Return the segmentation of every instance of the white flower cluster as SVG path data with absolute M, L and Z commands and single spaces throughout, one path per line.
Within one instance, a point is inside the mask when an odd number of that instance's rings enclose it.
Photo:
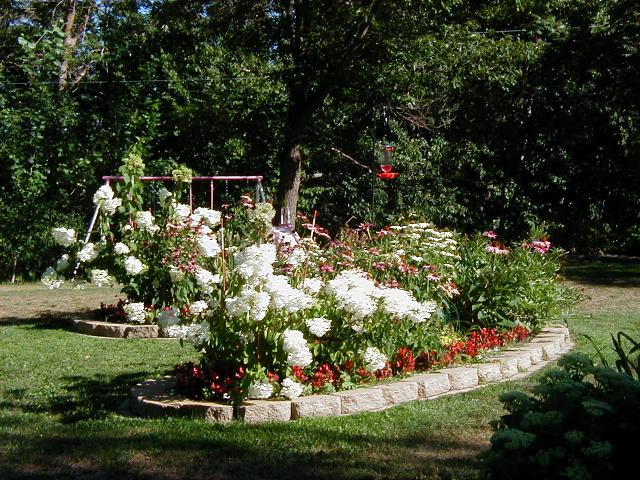
M 263 227 L 268 230 L 271 228 L 273 219 L 275 215 L 275 211 L 273 207 L 270 203 L 264 202 L 256 203 L 254 208 L 248 211 L 249 219 L 259 227 Z
M 162 187 L 158 190 L 157 195 L 160 202 L 164 202 L 168 199 L 172 197 L 173 195 L 169 190 L 164 187 Z
M 422 303 L 417 301 L 411 294 L 405 290 L 396 288 L 385 288 L 380 290 L 382 294 L 382 310 L 386 313 L 400 319 L 405 318 L 409 319 L 415 323 L 422 323 L 429 319 L 436 309 L 436 302 L 426 302 Z
M 202 207 L 197 207 L 193 213 L 192 218 L 198 219 L 206 224 L 210 227 L 216 227 L 220 222 L 222 215 L 220 211 L 210 209 Z
M 307 260 L 307 255 L 305 249 L 300 247 L 301 248 L 294 248 L 292 252 L 286 257 L 286 262 L 294 267 L 297 267 L 303 264 Z
M 327 319 L 323 317 L 315 317 L 317 318 L 307 319 L 306 324 L 310 333 L 317 337 L 322 337 L 330 330 L 331 326 L 331 320 Z
M 288 277 L 281 275 L 268 275 L 264 282 L 264 290 L 270 295 L 271 299 L 270 306 L 275 309 L 283 309 L 290 313 L 294 313 L 309 307 L 313 304 L 313 299 L 302 291 L 294 288 L 290 285 Z
M 277 261 L 276 248 L 275 244 L 266 243 L 261 245 L 252 245 L 234 254 L 235 268 L 240 275 L 251 282 L 256 282 L 262 278 L 273 273 L 273 263 Z
M 156 233 L 160 230 L 159 226 L 155 224 L 155 219 L 151 212 L 147 211 L 140 211 L 136 213 L 135 222 L 142 231 L 148 232 L 152 234 Z
M 239 317 L 246 314 L 249 314 L 250 319 L 257 322 L 263 320 L 267 314 L 271 298 L 267 292 L 257 291 L 253 286 L 246 286 L 237 297 L 229 297 L 225 299 L 225 306 L 227 313 L 233 317 Z
M 364 353 L 363 358 L 367 371 L 373 373 L 381 369 L 385 368 L 387 362 L 387 358 L 380 350 L 375 347 L 368 347 Z
M 177 283 L 184 279 L 185 274 L 180 268 L 174 265 L 169 265 L 169 272 L 170 278 L 172 282 Z M 196 279 L 198 282 L 198 277 L 197 277 L 199 270 L 196 270 Z M 200 269 L 208 273 L 208 274 L 212 276 L 212 274 L 204 269 Z M 202 284 L 204 285 L 207 283 L 205 282 Z M 199 283 L 200 286 L 200 282 Z
M 119 242 L 114 245 L 114 252 L 118 255 L 125 255 L 129 253 L 130 251 L 129 247 L 125 244 L 121 242 Z
M 285 378 L 282 383 L 281 395 L 286 398 L 291 399 L 297 398 L 303 393 L 304 389 L 303 385 L 290 378 Z
M 313 295 L 318 294 L 324 285 L 323 281 L 320 278 L 307 278 L 303 281 L 302 288 L 308 293 Z
M 211 258 L 217 256 L 221 251 L 220 247 L 215 236 L 209 235 L 199 235 L 196 241 L 197 249 L 199 254 L 206 258 Z
M 94 205 L 99 206 L 101 210 L 111 215 L 115 213 L 116 209 L 122 205 L 122 199 L 114 197 L 114 193 L 109 185 L 103 185 L 96 191 L 93 197 L 93 201 Z
M 52 235 L 55 242 L 59 245 L 66 247 L 73 245 L 76 241 L 76 233 L 74 229 L 69 229 L 62 227 L 57 227 L 52 229 Z
M 128 256 L 124 263 L 125 270 L 128 275 L 135 276 L 139 274 L 144 270 L 145 266 L 140 260 L 133 256 Z
M 79 262 L 84 263 L 89 263 L 97 258 L 99 254 L 95 244 L 90 242 L 85 244 L 84 244 L 80 251 L 78 252 L 77 257 Z
M 352 316 L 356 321 L 361 321 L 375 313 L 378 306 L 378 299 L 381 295 L 380 290 L 375 285 L 373 281 L 369 280 L 363 272 L 352 270 L 344 271 L 334 279 L 328 282 L 325 288 L 326 292 L 332 295 L 336 298 L 338 305 Z
M 127 303 L 123 308 L 129 322 L 134 323 L 144 323 L 146 314 L 145 313 L 144 304 L 141 302 L 136 302 L 132 303 Z
M 220 276 L 217 274 L 213 274 L 209 271 L 203 268 L 198 267 L 195 272 L 195 276 L 197 284 L 203 291 L 207 295 L 212 293 L 214 289 L 214 285 L 220 283 Z M 175 266 L 174 269 L 170 269 L 170 274 L 174 282 L 179 281 L 185 275 Z
M 200 300 L 192 303 L 189 307 L 189 312 L 194 315 L 200 315 L 205 313 L 209 306 L 207 302 L 202 300 Z
M 272 384 L 267 381 L 263 380 L 251 384 L 248 390 L 248 398 L 255 399 L 268 399 L 273 393 L 273 388 Z
M 292 366 L 299 366 L 303 368 L 311 364 L 313 360 L 312 354 L 304 337 L 302 332 L 297 330 L 292 330 L 286 329 L 283 335 L 283 350 L 288 354 L 287 359 L 287 363 Z
M 207 321 L 201 321 L 203 322 L 186 325 L 172 325 L 162 330 L 164 335 L 173 338 L 179 338 L 186 342 L 195 346 L 202 345 L 210 340 L 210 328 Z
M 106 285 L 110 285 L 113 283 L 112 279 L 109 275 L 108 271 L 101 269 L 92 269 L 90 272 L 91 283 L 92 283 L 97 287 L 101 287 Z
M 45 270 L 41 276 L 41 281 L 47 288 L 52 289 L 59 288 L 64 282 L 64 278 L 59 276 L 54 268 L 50 266 Z
M 191 214 L 191 209 L 190 205 L 178 203 L 173 203 L 174 214 L 177 221 L 181 223 L 185 222 Z

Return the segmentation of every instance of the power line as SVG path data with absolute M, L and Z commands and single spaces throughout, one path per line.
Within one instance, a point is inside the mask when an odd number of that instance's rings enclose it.
M 250 79 L 252 80 L 259 79 L 267 79 L 271 76 L 247 76 L 245 77 L 227 77 L 205 78 L 189 78 L 167 79 L 148 79 L 130 80 L 126 79 L 114 80 L 82 80 L 75 85 L 84 84 L 94 84 L 98 85 L 105 84 L 152 84 L 156 83 L 160 84 L 179 83 L 208 83 L 216 81 L 227 81 L 234 80 L 238 81 Z M 28 86 L 29 85 L 59 85 L 59 80 L 52 81 L 0 81 L 0 85 Z

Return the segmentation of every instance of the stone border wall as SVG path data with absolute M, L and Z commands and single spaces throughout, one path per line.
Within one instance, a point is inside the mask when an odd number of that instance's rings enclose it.
M 99 321 L 71 319 L 71 324 L 72 328 L 79 333 L 94 336 L 116 338 L 135 338 L 139 339 L 156 338 L 160 337 L 160 333 L 157 325 L 145 325 L 123 324 Z
M 228 422 L 236 419 L 251 423 L 271 421 L 287 421 L 301 418 L 335 416 L 382 410 L 411 401 L 432 399 L 440 396 L 471 390 L 487 384 L 521 378 L 538 370 L 561 357 L 574 346 L 566 327 L 547 327 L 529 342 L 516 345 L 502 351 L 495 357 L 491 357 L 484 363 L 455 366 L 428 373 L 414 375 L 392 383 L 327 394 L 305 396 L 290 400 L 250 400 L 238 407 L 234 416 L 234 406 L 225 404 L 187 400 L 171 393 L 176 381 L 171 377 L 146 381 L 135 386 L 130 392 L 128 409 L 135 415 L 146 417 L 176 416 L 202 418 L 212 422 Z

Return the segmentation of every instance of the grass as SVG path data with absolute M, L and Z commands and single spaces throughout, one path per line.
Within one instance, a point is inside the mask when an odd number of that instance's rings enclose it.
M 231 424 L 224 426 L 188 419 L 151 420 L 122 416 L 117 409 L 133 383 L 168 372 L 175 363 L 194 357 L 191 351 L 170 340 L 115 340 L 83 336 L 63 329 L 61 319 L 91 310 L 100 301 L 112 303 L 113 291 L 91 292 L 61 292 L 65 301 L 56 304 L 56 294 L 32 285 L 0 286 L 0 478 L 171 479 L 301 479 L 464 479 L 477 477 L 476 454 L 488 447 L 491 430 L 488 423 L 502 414 L 499 394 L 516 389 L 527 390 L 541 373 L 517 382 L 508 382 L 426 402 L 409 403 L 383 412 L 333 418 L 258 425 Z M 593 354 L 594 348 L 580 333 L 588 333 L 602 346 L 610 344 L 609 334 L 623 330 L 640 339 L 640 264 L 568 264 L 565 271 L 573 284 L 582 289 L 586 299 L 566 320 L 576 336 L 578 350 Z

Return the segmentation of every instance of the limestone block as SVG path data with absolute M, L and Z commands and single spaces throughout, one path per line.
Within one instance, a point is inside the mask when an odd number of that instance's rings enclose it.
M 299 397 L 291 400 L 292 410 L 292 419 L 310 417 L 317 417 L 336 416 L 342 414 L 342 402 L 340 397 L 332 395 L 314 395 L 310 396 Z
M 238 407 L 238 418 L 243 420 L 248 423 L 260 423 L 270 421 L 287 421 L 291 419 L 291 413 L 292 409 L 290 401 L 249 400 L 244 404 Z
M 526 351 L 529 354 L 531 362 L 534 365 L 539 363 L 543 361 L 544 355 L 542 347 L 538 344 L 528 344 L 519 349 L 522 351 Z
M 495 382 L 501 380 L 503 377 L 500 363 L 486 363 L 484 364 L 479 364 L 475 366 L 478 372 L 478 380 L 480 384 Z
M 570 336 L 570 333 L 567 327 L 546 327 L 540 332 L 545 333 L 550 333 L 558 335 L 560 335 L 562 344 L 563 343 L 569 340 Z
M 343 415 L 352 414 L 368 411 L 374 411 L 384 409 L 387 405 L 382 389 L 375 387 L 369 387 L 334 393 L 333 395 L 339 397 L 341 401 L 341 412 Z
M 527 352 L 515 351 L 507 351 L 503 353 L 503 358 L 512 358 L 516 359 L 518 372 L 522 372 L 526 371 L 531 368 L 531 364 L 532 365 L 530 356 Z
M 543 357 L 545 360 L 549 360 L 553 359 L 559 354 L 560 348 L 558 344 L 552 341 L 545 341 L 541 340 L 537 341 L 534 340 L 532 343 L 535 341 L 535 345 L 539 345 L 543 351 Z
M 449 377 L 446 373 L 435 373 L 431 373 L 415 375 L 409 379 L 402 380 L 402 382 L 415 382 L 418 386 L 418 395 L 420 399 L 425 399 L 446 393 L 451 390 L 451 385 Z
M 179 404 L 179 412 L 180 416 L 192 417 L 197 418 L 202 418 L 213 423 L 226 423 L 233 420 L 233 406 L 214 402 L 195 401 L 180 398 L 182 399 L 176 399 Z
M 472 367 L 454 367 L 443 370 L 449 377 L 451 388 L 453 390 L 458 390 L 470 388 L 478 385 L 479 381 L 477 369 Z
M 561 336 L 555 334 L 547 333 L 542 333 L 537 336 L 529 343 L 533 344 L 545 342 L 550 342 L 556 345 L 557 350 L 559 350 L 563 343 Z
M 158 338 L 158 325 L 130 325 L 125 328 L 124 335 L 122 335 L 126 338 Z
M 519 372 L 518 367 L 518 357 L 513 357 L 507 356 L 503 354 L 499 359 L 499 362 L 503 378 L 507 378 L 517 374 Z
M 388 406 L 392 406 L 417 400 L 419 397 L 418 390 L 419 390 L 417 382 L 396 382 L 391 384 L 385 385 L 380 387 L 383 393 L 384 398 Z

